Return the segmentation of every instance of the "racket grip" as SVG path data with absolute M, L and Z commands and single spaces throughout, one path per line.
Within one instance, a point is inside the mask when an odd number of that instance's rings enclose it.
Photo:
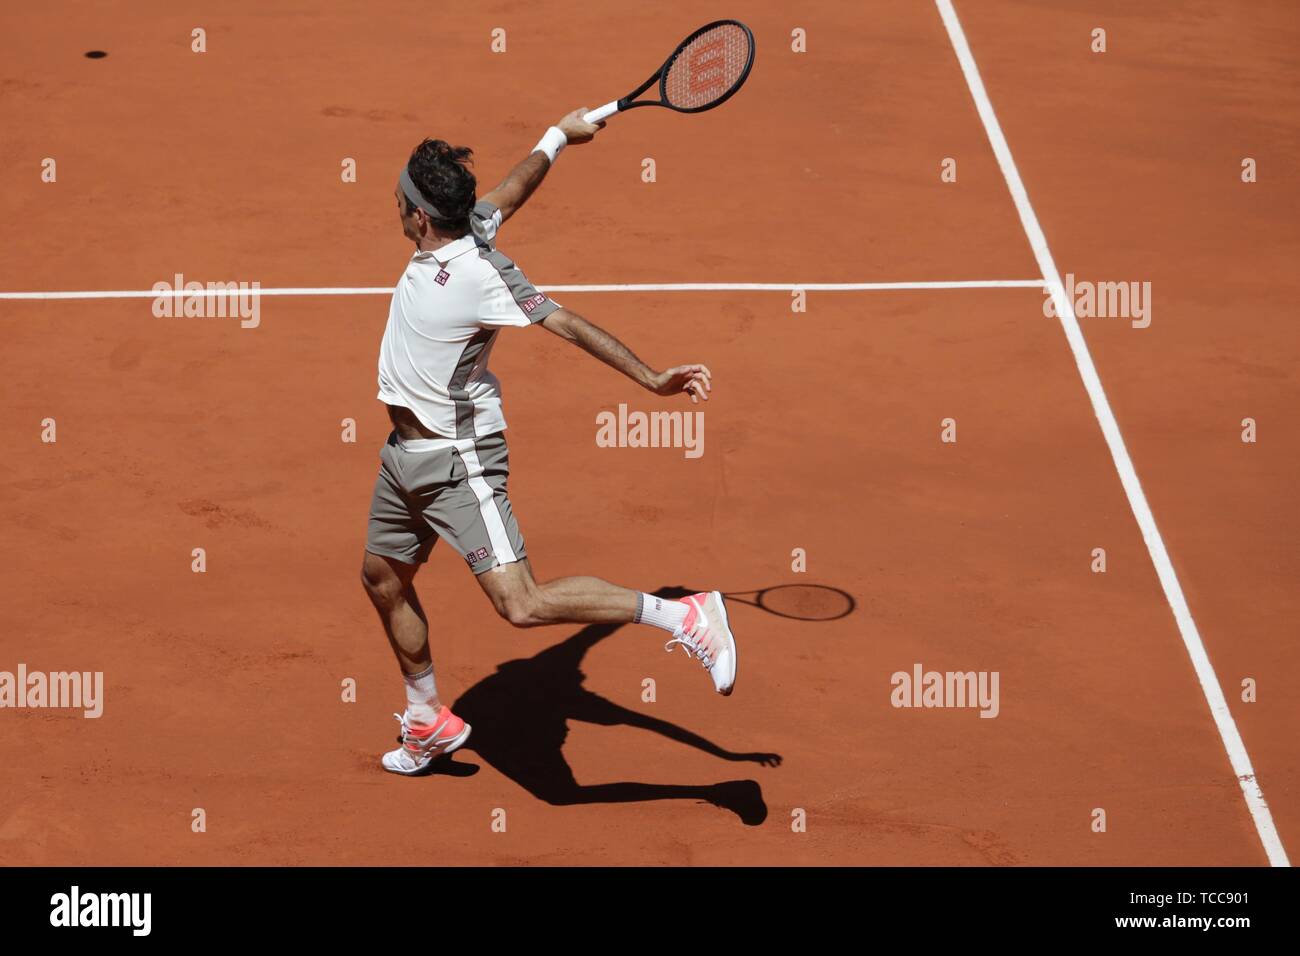
M 585 114 L 583 118 L 585 122 L 594 124 L 611 116 L 618 112 L 618 101 L 613 101 Z

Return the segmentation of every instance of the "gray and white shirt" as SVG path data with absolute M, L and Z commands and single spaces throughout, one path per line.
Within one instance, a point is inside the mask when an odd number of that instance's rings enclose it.
M 502 220 L 499 210 L 484 199 L 473 208 L 470 233 L 438 249 L 414 253 L 393 294 L 378 363 L 379 400 L 407 408 L 431 431 L 449 438 L 483 437 L 506 429 L 499 382 L 486 365 L 497 334 L 502 327 L 531 325 L 561 306 L 538 291 L 511 260 L 495 248 L 495 237 Z

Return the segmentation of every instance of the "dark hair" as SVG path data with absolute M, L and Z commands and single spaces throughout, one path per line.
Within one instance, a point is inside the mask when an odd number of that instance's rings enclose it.
M 472 150 L 468 147 L 454 147 L 441 139 L 426 139 L 412 151 L 408 165 L 410 177 L 426 200 L 445 215 L 443 219 L 430 217 L 434 225 L 443 230 L 468 232 L 469 218 L 476 201 L 476 178 L 468 168 L 472 161 Z M 412 211 L 413 205 L 407 198 L 404 205 L 408 214 Z

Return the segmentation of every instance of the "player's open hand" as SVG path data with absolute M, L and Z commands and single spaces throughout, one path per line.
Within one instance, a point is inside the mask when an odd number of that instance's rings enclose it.
M 766 767 L 776 767 L 781 765 L 783 761 L 782 755 L 776 753 L 758 752 L 744 753 L 732 755 L 727 759 L 740 760 L 754 762 Z
M 656 394 L 667 396 L 682 392 L 689 394 L 693 403 L 697 403 L 701 400 L 708 401 L 711 388 L 711 374 L 706 366 L 697 364 L 674 367 L 658 374 L 651 388 Z
M 590 110 L 585 107 L 574 110 L 564 117 L 555 125 L 565 134 L 568 144 L 572 145 L 590 142 L 598 131 L 606 126 L 604 120 L 594 124 L 586 122 L 583 117 Z

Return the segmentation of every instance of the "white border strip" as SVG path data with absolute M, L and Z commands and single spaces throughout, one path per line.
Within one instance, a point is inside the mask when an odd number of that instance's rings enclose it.
M 1245 747 L 1201 639 L 1133 465 L 1057 269 L 952 4 L 952 0 L 934 0 L 937 7 L 1046 284 L 1126 494 L 1213 717 L 1271 866 L 1290 865 Z
M 1046 283 L 1040 279 L 1025 280 L 987 280 L 847 283 L 685 283 L 595 284 L 538 286 L 542 292 L 572 293 L 595 292 L 685 292 L 708 291 L 865 291 L 1018 288 L 1045 289 Z M 280 296 L 391 295 L 394 287 L 289 287 L 281 288 L 155 292 L 151 290 L 101 291 L 0 292 L 0 300 L 58 300 L 181 297 Z

